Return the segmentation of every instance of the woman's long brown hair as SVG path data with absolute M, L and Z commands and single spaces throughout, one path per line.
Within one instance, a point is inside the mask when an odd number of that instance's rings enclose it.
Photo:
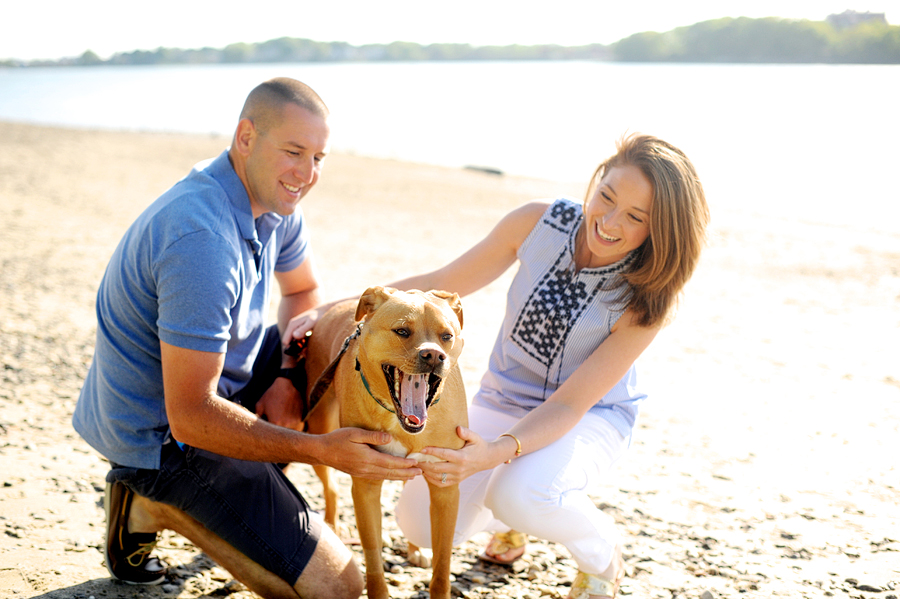
M 693 273 L 706 240 L 706 230 L 710 217 L 705 195 L 694 166 L 682 151 L 668 143 L 653 136 L 635 134 L 624 138 L 617 143 L 617 152 L 598 167 L 590 182 L 587 198 L 591 198 L 600 181 L 608 170 L 616 166 L 631 165 L 641 170 L 653 187 L 649 237 L 637 250 L 637 259 L 629 271 L 624 275 L 633 292 L 628 308 L 635 314 L 635 323 L 642 326 L 654 326 L 664 323 L 677 303 L 678 296 Z

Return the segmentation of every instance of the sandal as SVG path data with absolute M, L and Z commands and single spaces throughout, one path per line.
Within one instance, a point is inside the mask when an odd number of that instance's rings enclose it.
M 572 584 L 568 599 L 588 599 L 593 596 L 610 599 L 614 599 L 618 590 L 621 579 L 614 581 L 607 580 L 598 576 L 579 571 Z
M 621 553 L 621 547 L 617 545 L 614 559 L 616 566 L 616 577 L 612 581 L 600 576 L 579 571 L 573 582 L 567 599 L 589 599 L 593 597 L 603 599 L 614 599 L 625 576 L 625 563 Z
M 113 578 L 129 584 L 142 585 L 157 585 L 165 580 L 167 570 L 160 560 L 150 554 L 155 546 L 157 539 L 156 533 L 129 533 L 126 527 L 134 493 L 120 482 L 106 484 L 104 503 L 106 514 L 106 536 L 105 559 L 106 567 Z
M 507 532 L 494 534 L 494 535 L 482 554 L 478 556 L 480 560 L 491 563 L 507 566 L 511 565 L 523 555 L 527 542 L 526 535 L 517 531 L 511 530 Z M 502 560 L 497 557 L 506 553 L 511 550 L 523 548 L 523 552 L 508 560 Z

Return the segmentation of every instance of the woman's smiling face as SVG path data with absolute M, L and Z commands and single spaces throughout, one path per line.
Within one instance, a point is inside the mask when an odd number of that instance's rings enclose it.
M 612 264 L 622 259 L 631 251 L 641 246 L 650 234 L 650 214 L 653 198 L 653 187 L 645 175 L 635 166 L 625 164 L 609 168 L 599 183 L 593 195 L 584 207 L 587 246 L 591 254 L 588 267 L 593 268 Z

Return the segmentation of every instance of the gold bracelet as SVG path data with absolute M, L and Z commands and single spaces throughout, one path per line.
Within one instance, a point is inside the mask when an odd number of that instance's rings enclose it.
M 516 442 L 517 448 L 515 452 L 515 456 L 516 458 L 520 456 L 522 452 L 521 444 L 517 437 L 509 433 L 504 433 L 499 435 L 498 439 L 505 436 L 512 438 Z M 512 459 L 511 458 L 505 462 L 507 464 L 511 463 Z

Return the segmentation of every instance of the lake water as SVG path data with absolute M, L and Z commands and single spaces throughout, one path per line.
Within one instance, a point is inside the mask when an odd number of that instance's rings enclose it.
M 900 157 L 900 65 L 737 65 L 631 64 L 592 62 L 416 62 L 412 63 L 359 63 L 0 69 L 0 119 L 76 127 L 231 134 L 246 93 L 257 83 L 273 76 L 288 75 L 312 85 L 333 111 L 333 150 L 451 166 L 478 165 L 541 178 L 568 181 L 585 181 L 598 162 L 613 152 L 613 141 L 624 133 L 637 131 L 658 135 L 681 147 L 696 164 L 713 206 L 743 203 L 762 215 L 834 224 L 858 224 L 891 232 L 900 231 L 900 196 L 894 176 Z

